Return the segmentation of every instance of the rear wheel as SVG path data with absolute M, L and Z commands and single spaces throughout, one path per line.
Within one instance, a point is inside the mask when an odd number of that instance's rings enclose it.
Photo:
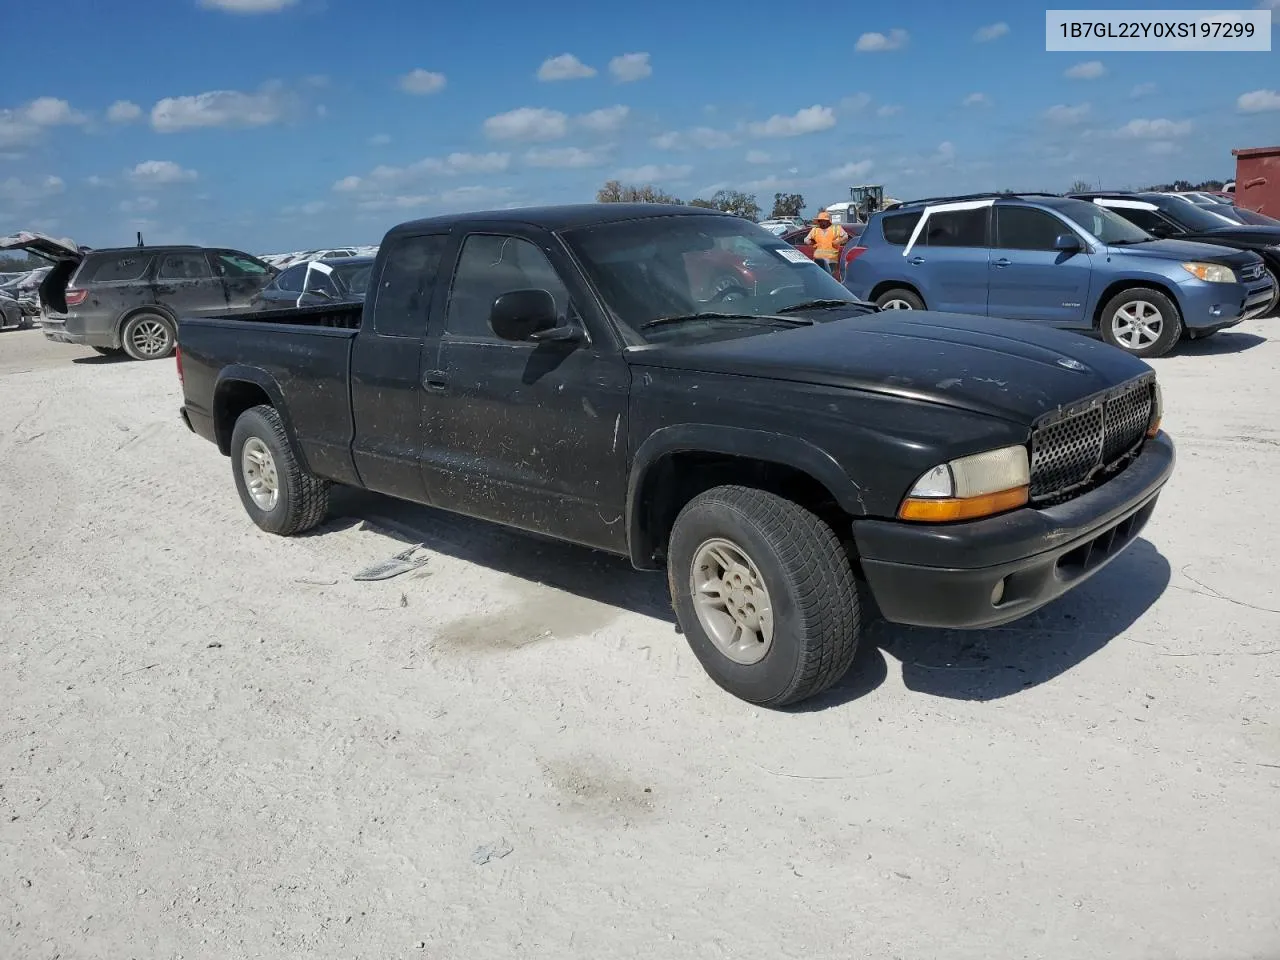
M 243 412 L 237 420 L 233 429 L 230 454 L 236 486 L 246 512 L 262 530 L 281 535 L 291 535 L 309 530 L 322 522 L 328 511 L 330 484 L 308 472 L 295 455 L 280 415 L 272 406 L 260 405 Z
M 847 672 L 856 652 L 860 624 L 858 598 L 851 564 L 832 528 L 801 505 L 755 488 L 721 485 L 694 498 L 683 508 L 673 528 L 668 555 L 668 580 L 677 617 L 693 651 L 711 678 L 726 691 L 749 702 L 776 708 L 803 700 L 829 688 Z
M 157 313 L 146 312 L 134 315 L 125 323 L 122 333 L 122 345 L 125 352 L 134 360 L 152 360 L 165 358 L 172 354 L 176 340 L 173 323 L 169 318 Z
M 925 305 L 921 297 L 913 291 L 905 288 L 894 288 L 886 291 L 876 298 L 875 303 L 882 310 L 925 310 Z
M 1182 323 L 1178 309 L 1171 299 L 1155 289 L 1137 288 L 1116 294 L 1103 308 L 1100 324 L 1100 333 L 1107 342 L 1133 355 L 1144 359 L 1163 356 L 1171 350 L 1181 337 Z

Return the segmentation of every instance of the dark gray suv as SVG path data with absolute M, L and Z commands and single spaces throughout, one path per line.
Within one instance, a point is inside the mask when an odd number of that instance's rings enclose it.
M 176 321 L 183 315 L 207 315 L 248 308 L 258 293 L 274 278 L 276 269 L 257 258 L 237 250 L 188 246 L 156 246 L 87 250 L 38 234 L 25 233 L 0 240 L 0 249 L 25 249 L 55 263 L 40 286 L 41 324 L 46 337 L 55 341 L 87 345 L 104 354 L 124 353 L 139 361 L 171 356 L 176 340 Z

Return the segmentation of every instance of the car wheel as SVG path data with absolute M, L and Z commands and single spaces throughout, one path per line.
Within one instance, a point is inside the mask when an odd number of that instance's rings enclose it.
M 1182 325 L 1178 309 L 1171 299 L 1159 291 L 1144 287 L 1120 292 L 1108 302 L 1101 313 L 1100 330 L 1103 340 L 1139 358 L 1153 358 L 1165 355 L 1175 346 L 1182 334 Z
M 747 290 L 743 288 L 736 277 L 726 277 L 714 282 L 712 290 L 711 302 L 720 303 L 746 299 L 749 295 Z
M 165 358 L 172 354 L 176 340 L 173 322 L 164 316 L 156 313 L 141 313 L 133 316 L 125 323 L 121 338 L 124 351 L 134 360 L 152 360 Z
M 697 496 L 683 508 L 673 528 L 668 553 L 668 579 L 677 619 L 695 655 L 714 682 L 741 700 L 777 708 L 817 695 L 838 681 L 850 667 L 856 651 L 860 626 L 858 598 L 850 562 L 833 530 L 814 514 L 794 502 L 757 489 L 722 485 Z
M 230 453 L 236 487 L 246 511 L 257 526 L 268 532 L 286 536 L 306 531 L 322 523 L 328 511 L 330 484 L 308 472 L 295 455 L 279 414 L 272 406 L 260 405 L 243 412 L 237 420 L 233 429 Z
M 922 298 L 913 291 L 903 288 L 893 288 L 882 293 L 875 301 L 880 310 L 922 310 L 926 309 Z

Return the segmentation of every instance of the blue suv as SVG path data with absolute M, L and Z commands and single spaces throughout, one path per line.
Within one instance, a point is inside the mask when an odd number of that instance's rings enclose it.
M 1045 194 L 986 194 L 898 203 L 871 217 L 846 268 L 845 285 L 855 295 L 887 309 L 924 309 L 1038 321 L 1065 328 L 1098 331 L 1106 342 L 1145 359 L 1166 354 L 1182 336 L 1204 337 L 1267 311 L 1275 285 L 1258 254 L 1212 245 L 1176 240 L 1158 240 L 1110 210 L 1084 200 Z

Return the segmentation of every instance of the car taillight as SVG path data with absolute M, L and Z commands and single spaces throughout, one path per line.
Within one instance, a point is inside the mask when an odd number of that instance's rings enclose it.
M 867 251 L 868 248 L 861 246 L 855 246 L 848 249 L 845 259 L 846 264 L 851 263 L 858 257 Z
M 65 299 L 68 306 L 77 306 L 84 302 L 88 295 L 88 290 L 68 288 L 65 294 Z
M 184 375 L 182 364 L 181 350 L 176 344 L 174 350 L 174 354 L 178 376 L 179 376 L 180 384 L 185 384 Z

